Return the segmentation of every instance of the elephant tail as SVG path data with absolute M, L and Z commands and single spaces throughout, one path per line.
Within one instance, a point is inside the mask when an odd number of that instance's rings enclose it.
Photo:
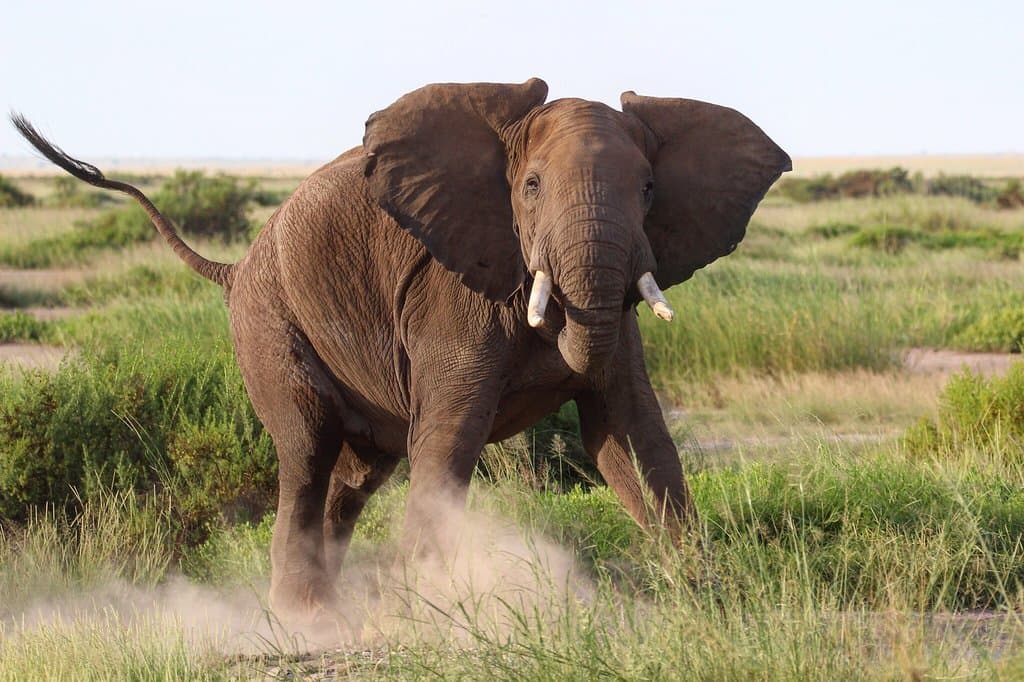
M 78 179 L 97 187 L 122 192 L 131 196 L 139 203 L 146 212 L 159 233 L 167 242 L 181 260 L 198 274 L 224 287 L 230 287 L 234 274 L 234 265 L 207 260 L 190 248 L 180 237 L 172 224 L 139 189 L 130 184 L 106 178 L 100 170 L 91 164 L 73 158 L 44 138 L 22 114 L 12 113 L 11 120 L 14 126 L 27 141 L 49 160 Z

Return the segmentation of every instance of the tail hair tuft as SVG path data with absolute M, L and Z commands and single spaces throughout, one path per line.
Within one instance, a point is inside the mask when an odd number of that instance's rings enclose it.
M 106 182 L 105 176 L 96 166 L 72 157 L 41 135 L 23 114 L 16 112 L 11 112 L 10 117 L 11 122 L 23 137 L 37 150 L 49 160 L 69 173 L 82 180 L 94 184 Z

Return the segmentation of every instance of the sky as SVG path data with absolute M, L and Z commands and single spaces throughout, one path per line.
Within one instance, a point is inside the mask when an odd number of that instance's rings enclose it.
M 172 3 L 102 0 L 6 2 L 0 27 L 0 105 L 23 113 L 67 151 L 79 157 L 322 160 L 360 143 L 366 117 L 411 90 L 430 82 L 520 82 L 537 75 L 549 82 L 551 99 L 570 96 L 599 100 L 618 107 L 619 93 L 695 98 L 730 106 L 744 112 L 794 157 L 897 154 L 1024 153 L 1024 3 L 1009 0 L 806 2 L 497 2 L 437 0 L 427 2 L 179 1 Z M 0 156 L 27 156 L 29 149 L 6 122 L 0 124 Z

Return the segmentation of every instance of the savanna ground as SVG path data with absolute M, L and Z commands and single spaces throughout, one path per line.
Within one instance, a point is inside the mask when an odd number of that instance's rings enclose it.
M 55 184 L 53 177 L 17 177 L 12 184 L 35 197 L 34 206 L 0 208 L 0 520 L 0 679 L 67 678 L 203 679 L 316 676 L 536 679 L 812 679 L 1024 676 L 1024 367 L 1014 362 L 1024 337 L 1024 209 L 997 207 L 994 178 L 949 196 L 916 188 L 801 203 L 774 191 L 758 210 L 740 250 L 667 293 L 678 315 L 671 325 L 640 311 L 650 372 L 660 394 L 702 518 L 705 562 L 639 529 L 584 463 L 569 407 L 534 430 L 485 451 L 471 495 L 467 540 L 449 565 L 401 571 L 395 555 L 408 478 L 401 470 L 363 513 L 340 589 L 352 603 L 345 631 L 290 632 L 264 608 L 276 470 L 272 446 L 252 414 L 232 354 L 221 291 L 192 274 L 119 204 Z M 168 190 L 165 176 L 133 178 L 180 209 L 200 253 L 233 260 L 297 179 L 273 178 L 208 186 L 198 209 Z M 201 236 L 203 201 L 244 217 Z

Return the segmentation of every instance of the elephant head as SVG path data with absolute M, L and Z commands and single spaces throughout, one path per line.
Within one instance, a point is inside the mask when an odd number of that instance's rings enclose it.
M 744 235 L 749 218 L 771 184 L 792 165 L 788 156 L 746 117 L 731 109 L 692 100 L 644 97 L 624 92 L 621 112 L 599 103 L 570 98 L 546 103 L 547 85 L 537 78 L 522 84 L 437 84 L 418 89 L 368 119 L 364 140 L 366 181 L 379 204 L 467 286 L 488 298 L 505 302 L 532 276 L 528 319 L 534 327 L 543 323 L 548 296 L 555 297 L 565 315 L 557 346 L 569 367 L 582 375 L 603 368 L 617 348 L 622 309 L 644 298 L 661 318 L 673 316 L 654 278 L 665 288 L 688 279 L 698 269 L 733 250 Z

